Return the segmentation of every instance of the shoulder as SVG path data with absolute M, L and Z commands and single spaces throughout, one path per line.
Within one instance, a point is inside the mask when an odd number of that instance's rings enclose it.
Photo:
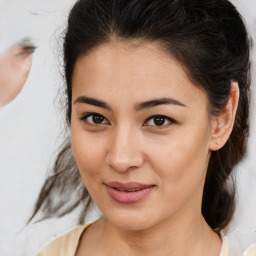
M 79 242 L 79 240 L 83 232 L 89 225 L 89 224 L 78 227 L 53 241 L 37 254 L 37 256 L 53 256 L 51 255 L 58 256 L 74 256 L 75 253 Z

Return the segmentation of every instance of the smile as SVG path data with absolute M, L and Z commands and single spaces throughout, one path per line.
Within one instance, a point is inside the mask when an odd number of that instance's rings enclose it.
M 153 185 L 146 185 L 134 182 L 126 183 L 115 182 L 111 182 L 107 184 L 106 183 L 107 190 L 110 197 L 119 203 L 126 204 L 130 204 L 135 203 L 139 201 L 148 196 L 148 194 L 152 191 L 155 186 Z

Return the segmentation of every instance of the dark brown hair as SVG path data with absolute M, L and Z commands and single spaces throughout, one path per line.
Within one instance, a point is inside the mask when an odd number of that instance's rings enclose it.
M 240 93 L 238 108 L 232 133 L 223 148 L 211 154 L 203 195 L 202 206 L 202 214 L 212 229 L 220 230 L 227 226 L 233 215 L 235 207 L 235 195 L 234 184 L 227 184 L 234 166 L 241 160 L 245 153 L 249 127 L 248 123 L 250 74 L 250 68 L 249 53 L 251 44 L 242 18 L 234 6 L 227 0 L 88 0 L 78 0 L 72 9 L 69 15 L 67 28 L 64 39 L 64 62 L 66 85 L 66 116 L 68 125 L 70 125 L 71 115 L 72 79 L 74 67 L 79 57 L 83 56 L 101 44 L 109 42 L 114 37 L 121 40 L 128 41 L 139 39 L 148 42 L 155 42 L 159 45 L 169 54 L 175 57 L 184 67 L 188 75 L 195 85 L 204 89 L 208 96 L 209 102 L 209 114 L 217 116 L 225 106 L 229 98 L 231 81 L 238 82 Z M 53 171 L 53 175 L 47 179 L 42 189 L 36 204 L 32 218 L 41 210 L 44 212 L 44 218 L 55 216 L 62 216 L 76 208 L 80 204 L 86 205 L 81 213 L 80 222 L 83 222 L 86 210 L 91 201 L 90 196 L 81 179 L 71 149 L 71 143 L 68 138 L 57 158 Z

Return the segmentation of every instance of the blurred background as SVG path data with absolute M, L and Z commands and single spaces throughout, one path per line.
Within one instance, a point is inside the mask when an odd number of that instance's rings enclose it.
M 75 227 L 78 216 L 75 212 L 61 219 L 53 219 L 25 226 L 41 187 L 51 168 L 59 147 L 65 136 L 65 123 L 64 112 L 61 105 L 63 79 L 61 63 L 61 51 L 62 33 L 65 28 L 68 13 L 75 0 L 0 0 L 0 57 L 9 50 L 16 45 L 35 46 L 37 50 L 29 52 L 30 60 L 29 65 L 30 69 L 24 86 L 16 98 L 9 103 L 0 107 L 0 256 L 33 256 L 51 240 Z M 240 256 L 245 248 L 256 239 L 256 124 L 255 105 L 256 91 L 256 73 L 255 69 L 256 51 L 252 52 L 252 85 L 251 132 L 247 157 L 236 169 L 237 192 L 238 202 L 235 217 L 227 231 L 230 242 L 232 256 Z M 244 17 L 252 37 L 256 40 L 256 0 L 231 0 Z M 99 210 L 93 209 L 86 222 L 94 220 L 100 215 Z M 3 67 L 0 63 L 0 72 Z

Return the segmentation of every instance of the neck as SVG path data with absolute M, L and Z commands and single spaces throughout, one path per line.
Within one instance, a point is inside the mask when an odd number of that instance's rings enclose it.
M 113 249 L 114 247 L 115 255 L 133 256 L 142 255 L 164 255 L 179 256 L 188 255 L 192 256 L 205 255 L 212 255 L 216 256 L 219 255 L 221 244 L 219 236 L 211 230 L 211 229 L 201 215 L 197 219 L 192 216 L 187 216 L 183 218 L 179 215 L 179 219 L 162 221 L 156 225 L 146 229 L 137 231 L 131 230 L 125 230 L 117 227 L 104 218 L 102 220 L 102 234 L 100 243 L 103 245 L 105 254 L 103 255 L 113 255 Z M 211 253 L 210 247 L 214 248 Z

